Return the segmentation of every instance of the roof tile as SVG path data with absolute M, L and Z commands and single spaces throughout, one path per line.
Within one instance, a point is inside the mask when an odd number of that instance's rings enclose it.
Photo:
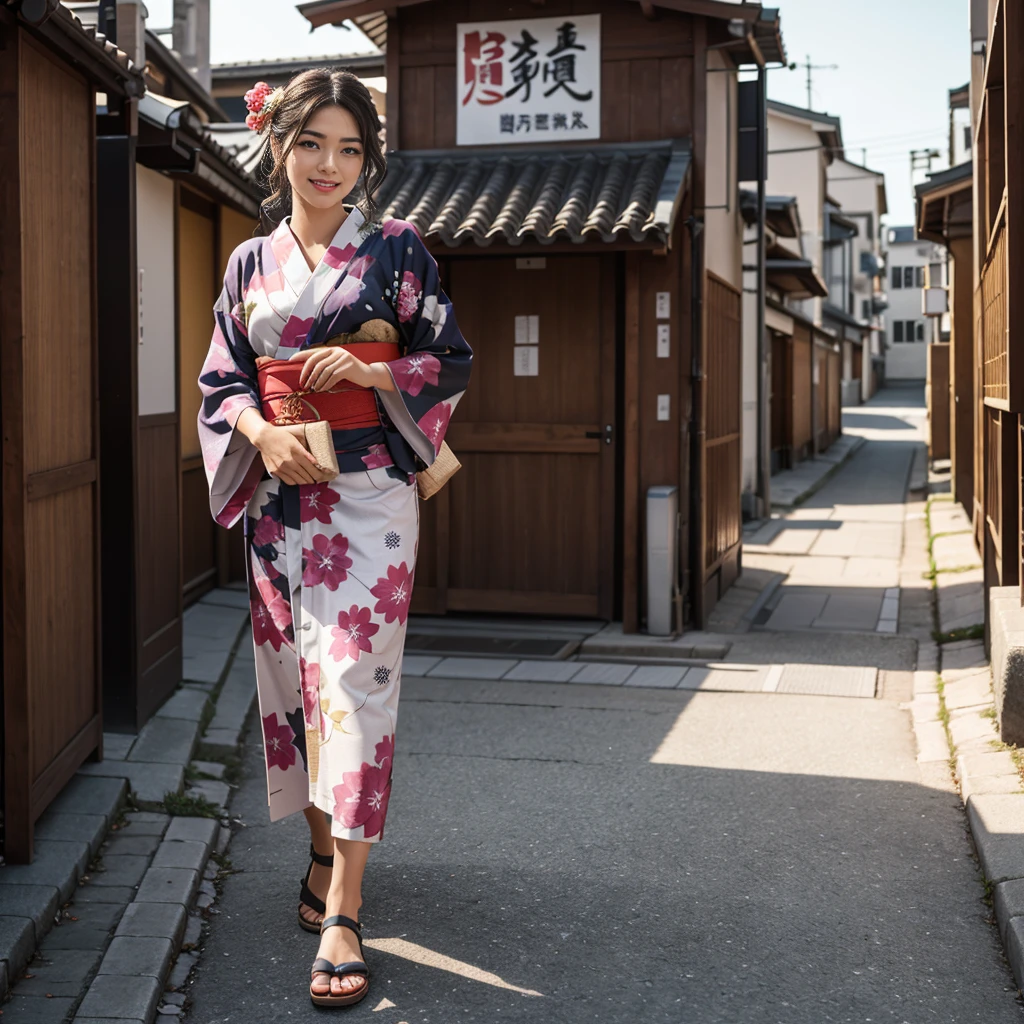
M 629 240 L 663 245 L 668 239 L 691 162 L 688 140 L 665 140 L 659 142 L 565 148 L 526 149 L 513 152 L 491 149 L 436 150 L 392 153 L 388 159 L 388 174 L 378 199 L 387 216 L 409 220 L 424 237 L 435 236 L 451 247 L 470 242 L 483 247 L 499 240 L 516 246 L 529 238 L 543 243 Z

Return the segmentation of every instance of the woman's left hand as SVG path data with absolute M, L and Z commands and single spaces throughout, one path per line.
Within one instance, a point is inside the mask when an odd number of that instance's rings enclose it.
M 300 387 L 317 392 L 328 391 L 344 380 L 348 380 L 360 386 L 370 386 L 370 368 L 346 349 L 335 346 L 314 348 L 297 354 L 291 358 L 305 360 L 300 375 Z

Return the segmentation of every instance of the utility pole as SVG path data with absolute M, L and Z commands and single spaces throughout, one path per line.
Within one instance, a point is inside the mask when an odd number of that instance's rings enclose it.
M 910 151 L 911 166 L 910 170 L 911 178 L 911 187 L 914 188 L 914 176 L 917 171 L 924 169 L 927 174 L 931 172 L 932 161 L 939 158 L 940 154 L 937 148 L 926 148 L 924 149 L 914 149 Z
M 834 64 L 826 65 L 815 65 L 811 63 L 810 55 L 806 55 L 806 61 L 802 63 L 795 62 L 790 65 L 790 69 L 803 68 L 806 70 L 807 108 L 809 110 L 813 109 L 812 96 L 812 72 L 816 70 L 834 70 L 838 69 L 838 65 Z

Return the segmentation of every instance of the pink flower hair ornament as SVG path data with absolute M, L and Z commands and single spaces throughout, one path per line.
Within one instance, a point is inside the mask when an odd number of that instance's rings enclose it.
M 244 97 L 247 108 L 250 112 L 245 119 L 245 124 L 252 130 L 261 134 L 285 94 L 282 86 L 272 90 L 268 83 L 261 81 L 255 84 L 253 88 L 246 92 Z

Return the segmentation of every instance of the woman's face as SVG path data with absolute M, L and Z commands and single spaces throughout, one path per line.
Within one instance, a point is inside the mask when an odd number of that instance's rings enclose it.
M 354 188 L 362 172 L 364 160 L 364 152 L 357 121 L 349 111 L 335 104 L 319 107 L 308 120 L 287 157 L 286 172 L 294 195 L 312 208 L 324 210 L 337 206 Z

